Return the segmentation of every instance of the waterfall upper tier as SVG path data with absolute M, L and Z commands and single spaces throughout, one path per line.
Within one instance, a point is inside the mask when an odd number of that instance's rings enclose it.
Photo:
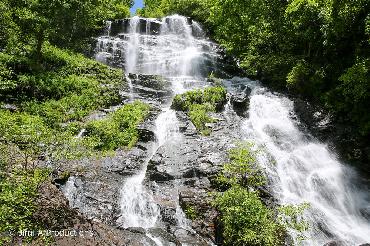
M 118 20 L 107 23 L 106 35 L 102 36 L 97 39 L 96 53 L 96 59 L 109 65 L 124 68 L 127 73 L 153 74 L 167 76 L 181 76 L 206 77 L 212 72 L 226 75 L 229 68 L 235 71 L 235 64 L 230 64 L 222 53 L 222 49 L 215 43 L 205 38 L 205 34 L 200 24 L 183 16 L 175 15 L 160 19 L 135 17 L 128 19 Z

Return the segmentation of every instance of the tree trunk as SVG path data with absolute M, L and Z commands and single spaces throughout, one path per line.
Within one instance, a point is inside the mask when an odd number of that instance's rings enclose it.
M 44 40 L 44 31 L 41 29 L 40 29 L 37 35 L 37 39 L 36 54 L 36 60 L 38 64 L 40 64 L 42 57 L 42 47 Z

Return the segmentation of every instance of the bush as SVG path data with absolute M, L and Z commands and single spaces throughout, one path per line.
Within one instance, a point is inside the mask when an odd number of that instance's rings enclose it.
M 266 183 L 265 177 L 260 167 L 258 166 L 256 158 L 256 152 L 252 150 L 254 144 L 248 143 L 239 143 L 237 147 L 230 150 L 229 153 L 230 162 L 225 164 L 222 171 L 217 178 L 219 183 L 224 185 L 231 186 L 239 185 L 249 190 L 251 188 L 255 190 Z
M 148 114 L 149 110 L 149 106 L 141 102 L 137 101 L 131 104 L 127 104 L 115 112 L 110 115 L 105 119 L 90 122 L 87 126 L 87 132 L 88 136 L 97 138 L 98 143 L 96 148 L 100 150 L 114 150 L 120 147 L 126 146 L 131 147 L 137 142 L 138 138 L 138 132 L 137 128 L 138 124 L 142 122 Z
M 226 89 L 220 86 L 214 87 L 209 87 L 202 90 L 195 90 L 184 93 L 185 94 L 176 95 L 174 99 L 171 107 L 176 110 L 186 111 L 190 110 L 191 105 L 196 104 L 203 104 L 208 103 L 217 110 L 221 110 L 226 102 L 226 96 L 227 94 Z
M 118 87 L 122 85 L 123 79 L 123 72 L 117 69 L 113 69 L 96 61 L 86 58 L 81 55 L 57 48 L 47 44 L 43 48 L 44 63 L 41 67 L 35 70 L 30 60 L 19 61 L 8 55 L 0 53 L 0 77 L 3 81 L 0 87 L 0 95 L 15 103 L 27 101 L 34 101 L 41 102 L 52 99 L 59 100 L 67 96 L 83 94 L 85 90 L 93 90 L 96 95 L 104 97 L 104 96 L 115 97 L 115 103 L 119 99 Z
M 283 245 L 284 239 L 284 231 L 281 225 L 276 222 L 275 223 L 273 211 L 267 208 L 261 201 L 257 193 L 248 191 L 240 187 L 234 187 L 221 194 L 216 197 L 215 202 L 216 208 L 221 212 L 221 221 L 223 225 L 223 233 L 225 245 L 241 246 L 248 245 L 259 245 L 268 246 Z
M 30 115 L 25 113 L 21 113 L 13 114 L 9 112 L 0 110 L 0 143 L 11 146 L 15 146 L 21 151 L 22 155 L 22 163 L 26 168 L 30 160 L 32 162 L 37 161 L 39 155 L 43 152 L 50 141 L 50 138 L 52 134 L 50 129 L 44 124 L 43 120 L 39 117 Z
M 220 212 L 220 217 L 223 227 L 223 235 L 225 245 L 264 245 L 284 245 L 286 233 L 288 229 L 296 231 L 298 236 L 297 241 L 304 239 L 302 233 L 308 228 L 306 223 L 301 216 L 303 212 L 308 206 L 307 204 L 297 205 L 288 205 L 279 207 L 275 210 L 269 208 L 264 204 L 259 196 L 258 188 L 266 182 L 265 178 L 262 171 L 257 164 L 256 155 L 258 153 L 252 150 L 253 145 L 249 143 L 241 143 L 235 148 L 231 149 L 229 155 L 230 163 L 225 164 L 222 171 L 216 179 L 216 185 L 224 191 L 216 194 L 213 204 Z
M 186 111 L 191 120 L 199 132 L 203 135 L 209 135 L 211 131 L 205 124 L 214 122 L 214 119 L 207 114 L 210 112 L 221 111 L 223 107 L 226 102 L 226 97 L 227 93 L 225 89 L 219 85 L 215 87 L 209 87 L 203 90 L 195 90 L 184 93 L 185 94 L 176 95 L 171 106 L 173 109 L 177 110 Z
M 206 125 L 207 123 L 211 123 L 215 121 L 213 118 L 208 115 L 208 112 L 210 112 L 214 111 L 214 108 L 208 103 L 204 104 L 197 104 L 191 105 L 190 109 L 188 113 L 190 119 L 197 129 L 201 134 L 206 136 L 210 134 L 211 130 Z

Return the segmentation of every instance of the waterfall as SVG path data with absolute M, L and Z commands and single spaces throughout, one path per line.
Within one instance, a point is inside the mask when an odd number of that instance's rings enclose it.
M 293 112 L 293 102 L 284 96 L 271 93 L 257 82 L 240 77 L 234 80 L 253 88 L 250 98 L 249 118 L 244 119 L 241 133 L 247 140 L 251 140 L 263 148 L 265 153 L 258 158 L 260 165 L 265 168 L 273 194 L 280 204 L 298 204 L 307 201 L 311 207 L 304 212 L 304 218 L 310 223 L 310 228 L 306 234 L 307 238 L 303 243 L 307 245 L 322 245 L 333 240 L 341 241 L 345 246 L 370 242 L 370 224 L 360 212 L 369 207 L 369 195 L 357 188 L 355 181 L 357 174 L 341 163 L 332 151 L 324 144 L 310 138 L 297 127 L 298 123 Z M 109 35 L 97 38 L 96 59 L 110 65 L 124 69 L 128 81 L 132 101 L 135 88 L 127 74 L 131 73 L 162 75 L 172 83 L 172 89 L 175 94 L 184 92 L 191 88 L 199 87 L 211 71 L 218 69 L 216 65 L 219 58 L 216 45 L 207 39 L 200 25 L 182 16 L 174 15 L 159 20 L 137 17 L 124 21 L 113 23 Z M 147 160 L 138 174 L 128 178 L 122 186 L 121 195 L 121 214 L 118 223 L 124 227 L 137 227 L 150 228 L 160 224 L 160 210 L 151 191 L 144 182 L 147 165 L 158 149 L 168 141 L 181 137 L 175 112 L 169 108 L 169 104 L 164 104 L 155 122 L 156 141 L 153 145 Z M 176 218 L 182 227 L 187 227 L 181 208 L 176 205 Z M 122 27 L 120 32 L 114 33 L 119 23 Z M 225 84 L 234 82 L 226 79 Z M 294 232 L 290 232 L 294 238 Z
M 196 40 L 192 34 L 192 28 L 186 17 L 176 15 L 163 18 L 161 22 L 154 19 L 145 19 L 138 17 L 130 18 L 126 33 L 123 34 L 123 39 L 119 41 L 111 38 L 102 37 L 98 40 L 97 53 L 110 53 L 114 59 L 114 50 L 107 47 L 122 47 L 121 51 L 124 55 L 126 78 L 129 84 L 131 95 L 133 90 L 133 85 L 127 73 L 136 73 L 162 75 L 171 81 L 174 93 L 180 93 L 185 91 L 185 84 L 190 81 L 194 81 L 199 72 L 199 63 L 203 59 L 202 54 L 203 47 L 212 44 L 204 41 Z M 121 215 L 117 223 L 124 227 L 135 227 L 150 228 L 155 226 L 158 221 L 160 212 L 158 207 L 154 201 L 152 192 L 147 189 L 143 183 L 148 163 L 156 152 L 165 142 L 178 137 L 178 123 L 175 112 L 166 105 L 155 121 L 155 128 L 156 142 L 153 146 L 151 152 L 139 174 L 133 176 L 127 179 L 122 188 L 121 193 Z M 180 226 L 188 228 L 184 215 L 178 204 L 176 210 L 176 217 Z M 154 32 L 152 28 L 154 24 L 161 25 L 158 31 L 157 35 L 152 35 Z M 144 21 L 146 22 L 144 31 L 140 23 Z M 208 50 L 213 49 L 209 47 Z
M 282 96 L 274 95 L 263 88 L 256 88 L 252 94 L 250 104 L 249 119 L 245 120 L 243 128 L 247 138 L 264 146 L 268 154 L 272 156 L 275 163 L 267 156 L 261 157 L 260 162 L 266 169 L 275 196 L 281 204 L 297 204 L 305 202 L 310 203 L 310 208 L 305 212 L 304 217 L 311 226 L 306 235 L 308 239 L 304 241 L 305 245 L 322 245 L 332 240 L 337 240 L 346 245 L 356 245 L 369 242 L 370 223 L 363 218 L 360 210 L 369 205 L 369 195 L 364 193 L 354 186 L 355 173 L 340 163 L 335 155 L 330 151 L 326 145 L 314 140 L 309 140 L 297 127 L 293 119 L 293 102 Z

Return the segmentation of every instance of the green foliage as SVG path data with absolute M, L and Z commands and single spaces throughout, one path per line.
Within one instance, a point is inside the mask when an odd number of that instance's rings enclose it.
M 43 55 L 44 63 L 41 70 L 33 70 L 31 61 L 27 59 L 19 60 L 14 56 L 0 53 L 0 76 L 5 77 L 6 81 L 0 88 L 0 97 L 4 98 L 9 101 L 44 101 L 48 99 L 53 99 L 58 100 L 66 96 L 70 96 L 74 94 L 84 94 L 85 90 L 88 93 L 95 93 L 102 101 L 102 97 L 107 98 L 106 101 L 112 99 L 118 101 L 118 86 L 122 83 L 123 77 L 122 71 L 110 68 L 93 60 L 85 58 L 81 55 L 77 54 L 48 45 L 45 45 L 43 49 L 44 53 Z M 17 68 L 16 72 L 13 68 Z
M 9 233 L 17 234 L 19 232 L 23 230 L 34 231 L 41 228 L 33 218 L 33 214 L 36 209 L 35 199 L 37 198 L 39 185 L 48 177 L 48 171 L 43 169 L 35 169 L 31 171 L 26 171 L 14 170 L 6 174 L 4 169 L 0 169 L 0 173 L 3 177 L 0 180 L 0 234 L 3 234 L 0 238 L 0 244 L 10 243 L 11 237 Z M 32 237 L 27 237 L 26 240 L 32 239 Z
M 0 143 L 11 146 L 17 146 L 22 154 L 23 164 L 26 169 L 29 162 L 34 162 L 41 153 L 45 150 L 45 146 L 49 143 L 49 140 L 51 136 L 51 132 L 44 123 L 40 117 L 34 116 L 29 115 L 24 113 L 14 114 L 6 111 L 0 110 Z
M 86 128 L 88 136 L 94 137 L 98 143 L 96 148 L 100 150 L 114 150 L 120 147 L 126 146 L 131 147 L 137 142 L 138 138 L 138 132 L 137 128 L 138 124 L 142 122 L 148 114 L 149 110 L 149 106 L 141 102 L 137 101 L 133 103 L 125 105 L 121 108 L 104 119 L 90 122 Z
M 256 160 L 256 152 L 252 150 L 254 144 L 248 143 L 239 143 L 237 147 L 230 150 L 229 153 L 230 162 L 224 165 L 222 171 L 217 178 L 219 183 L 226 184 L 230 186 L 242 186 L 248 190 L 251 188 L 255 189 L 265 184 L 266 180 L 264 175 L 262 171 L 259 167 Z
M 236 186 L 217 196 L 215 200 L 215 204 L 221 214 L 221 220 L 224 228 L 223 233 L 225 245 L 241 246 L 244 245 L 269 245 L 273 246 L 278 245 L 283 245 L 284 239 L 284 234 L 282 226 L 275 222 L 273 211 L 267 208 L 261 201 L 258 195 L 254 192 L 250 192 L 240 187 Z
M 296 237 L 297 242 L 300 242 L 306 239 L 304 235 L 303 234 L 309 227 L 308 223 L 304 220 L 302 216 L 305 210 L 309 208 L 310 207 L 309 203 L 301 203 L 303 204 L 295 205 L 288 205 L 282 206 L 278 208 L 278 220 L 280 224 L 284 225 L 285 228 L 288 228 L 293 230 L 298 233 L 297 238 Z
M 211 131 L 205 124 L 214 122 L 214 119 L 207 114 L 210 112 L 221 111 L 223 107 L 226 102 L 226 96 L 227 92 L 224 88 L 220 86 L 215 87 L 209 87 L 202 90 L 197 90 L 189 91 L 183 94 L 176 95 L 172 103 L 171 107 L 176 110 L 186 111 L 191 120 L 199 132 L 203 135 L 209 135 Z
M 33 218 L 37 206 L 36 201 L 39 185 L 46 180 L 49 171 L 38 168 L 38 163 L 50 160 L 55 164 L 62 160 L 79 158 L 91 155 L 103 154 L 97 151 L 100 139 L 96 136 L 75 137 L 86 125 L 84 117 L 96 110 L 120 103 L 119 88 L 124 83 L 122 70 L 113 69 L 83 56 L 61 48 L 87 52 L 92 36 L 96 36 L 105 24 L 106 19 L 129 17 L 129 7 L 133 4 L 132 0 L 104 0 L 100 1 L 90 0 L 36 0 L 32 1 L 2 0 L 0 6 L 0 105 L 12 103 L 14 110 L 0 109 L 0 245 L 12 244 L 13 237 L 7 233 L 17 233 L 22 230 L 32 231 L 46 228 Z M 128 117 L 136 116 L 129 122 L 137 122 L 142 116 L 136 112 Z M 128 136 L 131 144 L 135 143 L 136 131 Z M 33 237 L 26 237 L 24 243 L 29 242 Z M 134 125 L 129 125 L 130 131 L 135 131 Z M 121 120 L 115 119 L 120 124 L 127 119 Z
M 336 90 L 332 92 L 331 97 L 331 102 L 334 106 L 336 110 L 343 114 L 349 114 L 350 119 L 354 124 L 358 124 L 361 135 L 366 136 L 370 131 L 370 116 L 368 113 L 370 98 L 370 74 L 369 70 L 370 64 L 370 59 L 359 59 L 352 67 L 348 68 L 345 72 L 339 79 L 342 83 Z M 338 96 L 343 100 L 336 100 Z
M 266 182 L 265 178 L 262 171 L 257 164 L 256 156 L 258 152 L 252 150 L 254 144 L 248 143 L 239 143 L 237 147 L 230 150 L 229 154 L 230 162 L 224 165 L 222 170 L 216 179 L 216 183 L 222 192 L 216 193 L 213 205 L 220 211 L 220 218 L 223 228 L 224 245 L 284 245 L 287 230 L 293 230 L 299 234 L 297 240 L 304 240 L 303 233 L 308 227 L 307 223 L 302 219 L 302 214 L 309 204 L 281 206 L 277 210 L 269 208 L 264 204 L 259 196 L 258 188 Z
M 208 103 L 204 103 L 206 104 L 195 104 L 191 105 L 188 114 L 190 118 L 190 119 L 197 129 L 201 134 L 206 136 L 210 134 L 211 130 L 205 125 L 208 123 L 213 123 L 215 120 L 207 114 L 209 113 L 207 112 L 212 112 L 214 111 L 214 107 L 213 107 Z
M 205 104 L 207 103 L 216 110 L 222 110 L 222 108 L 226 102 L 226 95 L 227 93 L 224 87 L 219 86 L 216 87 L 208 87 L 203 90 L 195 90 L 189 91 L 183 94 L 176 95 L 174 99 L 171 107 L 177 110 L 185 111 L 189 111 L 192 105 L 197 104 Z
M 139 15 L 146 17 L 152 17 L 156 18 L 166 16 L 164 15 L 179 14 L 186 16 L 205 22 L 207 17 L 209 14 L 209 6 L 212 1 L 208 0 L 144 0 L 145 4 L 144 8 L 140 10 Z
M 188 219 L 194 220 L 198 217 L 199 217 L 198 213 L 195 207 L 189 204 L 185 204 L 183 208 L 182 208 L 185 214 Z
M 87 47 L 88 42 L 91 37 L 97 34 L 100 29 L 104 26 L 104 21 L 108 19 L 120 18 L 129 16 L 129 7 L 133 1 L 109 0 L 103 0 L 99 1 L 91 0 L 43 0 L 27 1 L 5 0 L 0 5 L 1 12 L 6 14 L 0 18 L 1 25 L 6 27 L 4 31 L 4 35 L 0 43 L 0 49 L 5 48 L 9 53 L 20 54 L 25 51 L 31 56 L 35 56 L 34 57 L 38 63 L 41 59 L 41 49 L 44 42 L 49 41 L 55 46 L 73 48 L 80 50 Z

